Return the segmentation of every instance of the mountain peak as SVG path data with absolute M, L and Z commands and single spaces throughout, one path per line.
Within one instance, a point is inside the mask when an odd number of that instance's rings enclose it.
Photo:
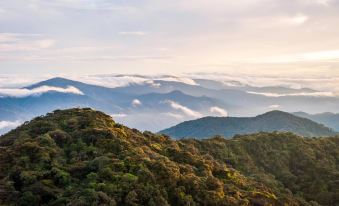
M 230 117 L 226 118 L 210 117 L 184 122 L 173 127 L 158 132 L 178 138 L 194 137 L 195 138 L 206 138 L 217 135 L 221 135 L 227 137 L 231 137 L 237 134 L 246 134 L 259 132 L 263 131 L 268 132 L 278 131 L 283 132 L 291 132 L 299 135 L 308 137 L 333 136 L 338 134 L 331 129 L 322 125 L 305 118 L 295 116 L 289 113 L 277 110 L 274 110 L 255 117 Z
M 257 117 L 261 117 L 274 116 L 293 116 L 293 115 L 287 112 L 282 111 L 278 110 L 274 110 L 267 112 L 263 114 L 257 116 Z
M 116 125 L 112 117 L 107 115 L 102 112 L 96 111 L 90 108 L 75 108 L 71 109 L 61 110 L 56 110 L 43 116 L 35 118 L 29 122 L 24 124 L 18 128 L 12 131 L 8 134 L 15 133 L 15 134 L 19 131 L 25 131 L 33 134 L 38 135 L 54 131 L 55 130 L 79 131 L 82 129 L 90 128 L 103 129 L 112 128 Z
M 65 88 L 63 87 L 72 86 L 83 85 L 83 83 L 76 81 L 60 77 L 56 77 L 54 78 L 48 79 L 26 87 L 27 89 L 31 89 L 36 88 L 42 86 L 49 86 L 60 87 Z
M 176 95 L 186 95 L 186 94 L 179 90 L 174 90 L 172 91 L 167 94 Z

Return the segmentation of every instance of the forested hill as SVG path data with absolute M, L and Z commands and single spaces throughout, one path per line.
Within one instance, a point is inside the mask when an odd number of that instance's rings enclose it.
M 149 205 L 298 205 L 307 203 L 288 194 L 277 193 L 275 190 L 242 175 L 237 171 L 218 161 L 209 155 L 201 155 L 197 148 L 192 147 L 188 149 L 184 142 L 174 141 L 167 137 L 146 132 L 142 133 L 115 123 L 108 115 L 88 109 L 70 109 L 72 110 L 56 111 L 45 116 L 37 118 L 0 138 L 0 205 Z
M 337 206 L 339 202 L 339 137 L 313 138 L 307 138 L 299 137 L 291 133 L 279 133 L 261 133 L 246 135 L 238 135 L 232 139 L 226 139 L 218 137 L 200 141 L 191 139 L 183 141 L 187 148 L 195 148 L 203 155 L 207 154 L 213 156 L 215 160 L 226 163 L 239 171 L 244 175 L 249 176 L 262 183 L 281 192 L 285 192 L 299 196 L 309 201 L 314 201 L 322 205 L 326 205 Z
M 189 137 L 196 138 L 208 138 L 217 135 L 221 135 L 227 137 L 232 137 L 237 134 L 249 134 L 263 131 L 266 132 L 280 131 L 287 132 L 291 132 L 301 136 L 310 137 L 331 136 L 335 136 L 337 133 L 331 129 L 321 124 L 317 123 L 305 118 L 295 116 L 289 113 L 278 111 L 273 111 L 254 117 L 206 117 L 195 120 L 183 122 L 173 127 L 158 132 L 164 134 L 177 138 L 185 138 Z

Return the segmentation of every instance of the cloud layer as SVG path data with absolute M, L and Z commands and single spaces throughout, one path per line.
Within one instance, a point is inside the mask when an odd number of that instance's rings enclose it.
M 78 89 L 72 86 L 68 86 L 67 88 L 54 87 L 48 86 L 43 86 L 32 89 L 15 89 L 11 88 L 11 89 L 0 88 L 0 97 L 16 97 L 20 98 L 21 97 L 34 96 L 38 96 L 48 92 L 71 93 L 69 94 L 83 95 L 83 93 Z
M 259 95 L 270 97 L 279 97 L 296 96 L 302 96 L 319 97 L 335 97 L 336 95 L 334 93 L 330 92 L 310 92 L 308 93 L 304 92 L 298 93 L 280 94 L 276 93 L 272 93 L 256 92 L 248 91 L 247 93 Z
M 280 86 L 297 89 L 304 88 L 310 88 L 318 91 L 321 93 L 313 93 L 299 94 L 302 96 L 338 96 L 339 92 L 339 77 L 333 76 L 329 76 L 328 73 L 323 73 L 315 76 L 305 77 L 307 76 L 300 77 L 300 75 L 293 76 L 289 75 L 281 75 L 277 76 L 273 75 L 262 75 L 264 74 L 252 75 L 244 74 L 240 75 L 224 73 L 189 73 L 185 74 L 181 74 L 169 76 L 167 75 L 122 75 L 124 74 L 116 75 L 72 75 L 60 74 L 59 76 L 86 83 L 113 88 L 126 86 L 134 84 L 145 85 L 156 88 L 161 87 L 161 82 L 157 82 L 157 80 L 162 80 L 179 82 L 192 85 L 197 85 L 198 83 L 193 79 L 208 79 L 217 81 L 228 87 L 235 87 L 254 86 L 261 87 Z M 0 75 L 0 88 L 19 88 L 54 77 L 53 75 Z M 266 94 L 266 95 L 277 96 L 276 94 Z

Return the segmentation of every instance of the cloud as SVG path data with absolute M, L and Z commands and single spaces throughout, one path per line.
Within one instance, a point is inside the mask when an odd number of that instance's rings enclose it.
M 0 27 L 11 31 L 46 32 L 40 36 L 32 36 L 24 40 L 23 36 L 15 36 L 20 42 L 13 44 L 2 42 L 0 47 L 2 52 L 17 51 L 35 51 L 31 58 L 27 58 L 27 54 L 6 54 L 7 61 L 1 64 L 1 68 L 9 72 L 13 69 L 20 72 L 27 72 L 27 67 L 35 68 L 35 72 L 50 72 L 46 67 L 56 70 L 66 72 L 80 68 L 82 73 L 104 73 L 111 72 L 113 68 L 123 68 L 123 72 L 130 73 L 142 72 L 147 73 L 170 71 L 176 73 L 183 71 L 211 71 L 203 65 L 230 63 L 234 59 L 264 57 L 268 55 L 278 56 L 320 49 L 327 50 L 334 49 L 338 42 L 338 30 L 337 26 L 338 12 L 338 4 L 329 0 L 299 0 L 293 1 L 275 0 L 242 0 L 233 2 L 221 0 L 208 1 L 204 0 L 179 0 L 167 1 L 149 0 L 143 1 L 77 0 L 27 0 L 25 6 L 18 0 L 12 0 L 1 3 L 1 8 L 6 10 L 6 15 L 1 15 Z M 79 51 L 74 52 L 70 56 L 61 54 L 59 48 L 70 48 L 79 47 Z M 82 54 L 80 46 L 97 45 L 99 49 L 93 49 L 91 53 Z M 124 38 L 121 36 L 144 36 L 151 33 L 152 38 Z M 115 45 L 114 49 L 104 52 L 99 48 L 104 46 Z M 256 65 L 252 73 L 261 72 L 261 67 Z M 217 71 L 225 71 L 229 68 L 221 67 Z M 37 63 L 38 57 L 47 62 Z M 170 56 L 175 57 L 175 61 L 168 60 Z M 239 62 L 240 66 L 247 67 L 245 63 Z M 160 52 L 157 48 L 169 48 Z M 154 59 L 163 61 L 154 63 Z M 241 69 L 233 67 L 240 73 Z M 287 25 L 303 25 L 302 27 Z
M 283 23 L 291 25 L 301 25 L 308 21 L 309 19 L 309 17 L 303 14 L 297 14 L 297 15 L 289 17 L 282 17 L 280 20 L 281 23 Z
M 325 6 L 329 6 L 329 4 L 334 0 L 301 0 L 305 3 L 312 4 L 319 4 Z
M 245 73 L 241 74 L 219 73 L 195 73 L 185 74 L 186 77 L 196 79 L 208 79 L 217 81 L 221 82 L 230 81 L 235 81 L 239 83 L 235 86 L 244 87 L 248 85 L 255 87 L 269 87 L 274 86 L 290 88 L 295 89 L 310 88 L 318 91 L 327 92 L 331 92 L 335 95 L 339 94 L 339 75 L 332 75 L 330 71 L 334 71 L 334 68 L 311 68 L 316 69 L 318 71 L 322 71 L 318 74 L 313 74 L 311 75 L 304 71 L 302 75 L 298 72 L 296 72 L 297 68 L 294 67 L 295 73 L 291 74 L 286 74 L 281 72 L 270 74 L 251 74 Z M 281 68 L 285 68 L 284 64 Z M 268 66 L 271 68 L 271 65 Z M 330 93 L 327 94 L 331 95 Z
M 124 74 L 120 75 L 115 74 L 105 75 L 72 75 L 58 74 L 58 76 L 63 77 L 82 82 L 97 85 L 113 88 L 126 86 L 135 84 L 149 86 L 155 88 L 162 87 L 161 82 L 157 82 L 156 80 L 167 80 L 171 81 L 174 80 L 180 82 L 191 84 L 196 84 L 193 79 L 205 79 L 214 80 L 223 83 L 227 86 L 233 86 L 242 89 L 246 89 L 246 86 L 261 87 L 267 87 L 276 86 L 296 89 L 309 88 L 325 93 L 320 93 L 324 96 L 332 96 L 331 92 L 335 95 L 339 95 L 339 77 L 335 75 L 328 76 L 329 72 L 323 72 L 319 75 L 311 75 L 313 76 L 305 75 L 302 76 L 298 75 L 293 76 L 289 75 L 287 76 L 280 73 L 280 75 L 267 75 L 259 74 L 261 75 L 240 74 L 242 75 L 223 73 L 191 73 L 179 75 L 174 78 L 166 79 L 166 76 L 162 75 L 128 75 Z M 22 87 L 54 77 L 54 75 L 0 75 L 0 88 L 17 88 Z M 248 92 L 253 92 L 249 88 Z M 293 93 L 299 93 L 298 91 Z
M 175 119 L 180 120 L 184 119 L 184 117 L 182 115 L 174 113 L 168 112 L 166 113 L 161 113 L 161 115 L 164 115 Z
M 128 115 L 123 113 L 120 113 L 116 114 L 111 114 L 110 116 L 114 118 L 123 118 L 128 116 Z
M 121 87 L 127 86 L 133 84 L 143 84 L 148 81 L 148 84 L 152 84 L 147 77 L 138 75 L 89 75 L 87 76 L 75 76 L 74 79 L 77 80 L 92 84 L 108 87 L 112 88 Z
M 55 40 L 51 39 L 44 39 L 42 40 L 36 41 L 36 42 L 38 46 L 38 48 L 42 49 L 46 49 L 51 47 L 55 44 Z
M 170 100 L 167 100 L 163 102 L 169 105 L 174 109 L 179 111 L 188 116 L 195 117 L 193 118 L 198 118 L 203 117 L 201 116 L 203 115 L 198 112 L 193 110 L 178 103 L 174 101 Z
M 51 78 L 54 76 L 46 75 L 47 76 L 43 75 L 39 76 L 40 75 L 4 75 L 0 74 L 0 89 L 3 88 L 18 88 L 33 84 L 37 82 L 45 80 L 49 78 Z
M 119 35 L 132 36 L 144 36 L 148 34 L 147 32 L 141 31 L 122 31 L 118 33 Z
M 115 1 L 99 0 L 94 0 L 96 1 L 90 0 L 51 0 L 46 2 L 46 4 L 51 5 L 49 6 L 59 7 L 59 9 L 63 9 L 65 8 L 70 9 L 81 10 L 85 10 L 92 11 L 90 10 L 113 11 L 133 11 L 136 9 L 132 7 L 121 3 L 120 4 Z
M 270 97 L 279 97 L 296 96 L 302 96 L 319 97 L 335 97 L 336 95 L 332 92 L 310 92 L 290 93 L 286 94 L 272 93 L 259 92 L 247 91 L 247 93 L 252 94 L 260 95 Z
M 53 39 L 47 38 L 40 34 L 18 33 L 0 33 L 0 52 L 8 52 L 29 51 L 37 51 L 50 48 L 54 46 L 56 41 Z
M 0 121 L 0 130 L 3 129 L 9 129 L 14 128 L 20 125 L 22 123 L 19 121 Z
M 155 81 L 166 81 L 179 82 L 191 85 L 198 85 L 193 79 L 183 76 L 179 76 L 157 75 L 125 75 L 121 74 L 123 75 L 95 75 L 79 76 L 75 76 L 74 79 L 77 80 L 87 83 L 113 88 L 118 87 L 122 87 L 135 84 L 142 85 L 146 85 L 150 86 L 154 88 L 158 88 L 161 87 L 161 83 Z
M 339 62 L 339 50 L 325 50 L 323 51 L 319 51 L 303 53 L 298 53 L 285 55 L 277 56 L 269 56 L 261 58 L 260 57 L 254 58 L 248 58 L 240 60 L 245 62 L 259 64 L 280 64 L 301 63 L 305 63 L 309 62 L 313 63 L 320 62 L 331 63 Z
M 132 106 L 134 107 L 138 107 L 142 105 L 142 102 L 140 100 L 136 99 L 135 98 L 132 102 Z
M 334 0 L 315 0 L 316 2 L 323 5 L 327 6 Z
M 273 109 L 277 109 L 281 107 L 281 105 L 277 104 L 273 104 L 275 105 L 271 105 L 267 108 Z
M 155 77 L 154 80 L 170 81 L 174 82 L 178 82 L 187 84 L 192 85 L 198 85 L 193 79 L 185 77 L 179 76 L 165 76 L 161 77 L 162 76 L 158 77 Z
M 0 41 L 1 43 L 6 42 L 10 42 L 12 43 L 16 41 L 35 38 L 38 38 L 42 36 L 41 34 L 27 33 L 0 33 Z
M 84 95 L 83 94 L 80 90 L 75 87 L 71 86 L 69 86 L 66 88 L 55 87 L 47 86 L 42 86 L 32 89 L 26 89 L 0 88 L 0 97 L 16 97 L 20 98 L 21 97 L 34 96 L 38 96 L 48 92 L 71 93 L 72 94 L 80 95 Z
M 225 110 L 219 107 L 218 107 L 214 106 L 216 107 L 211 107 L 209 111 L 212 113 L 217 114 L 215 115 L 226 117 L 228 116 L 228 112 Z

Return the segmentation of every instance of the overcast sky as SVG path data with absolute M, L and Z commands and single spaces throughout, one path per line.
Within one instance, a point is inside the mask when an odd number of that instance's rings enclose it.
M 155 73 L 220 72 L 224 73 L 274 76 L 313 77 L 326 77 L 339 76 L 339 2 L 334 0 L 165 0 L 0 0 L 0 74 L 69 74 L 128 73 L 148 74 Z

